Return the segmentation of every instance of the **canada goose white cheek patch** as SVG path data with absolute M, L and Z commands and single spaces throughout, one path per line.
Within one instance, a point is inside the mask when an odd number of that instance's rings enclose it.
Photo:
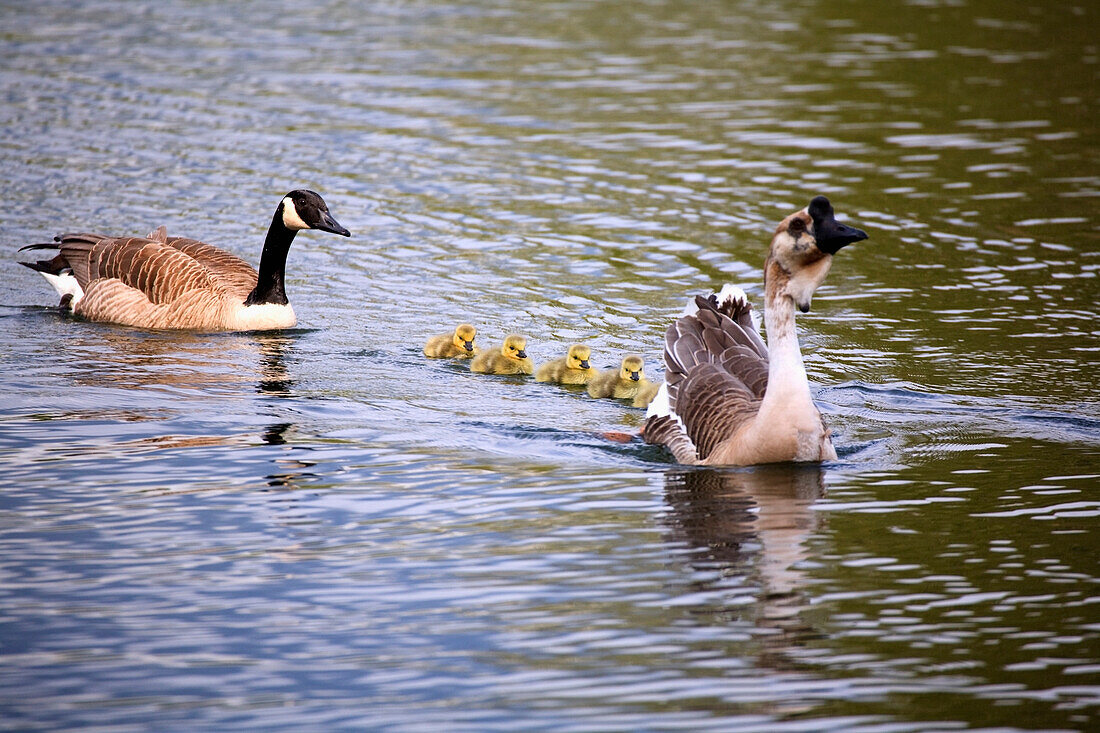
M 282 202 L 283 210 L 282 220 L 285 227 L 291 230 L 296 231 L 302 230 L 310 228 L 299 215 L 292 199 L 289 196 L 284 198 Z

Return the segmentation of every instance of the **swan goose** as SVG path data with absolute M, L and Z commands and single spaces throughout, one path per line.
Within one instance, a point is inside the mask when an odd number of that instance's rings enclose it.
M 751 465 L 774 462 L 835 460 L 837 456 L 827 427 L 813 402 L 795 328 L 795 309 L 808 313 L 812 296 L 826 277 L 835 254 L 842 247 L 868 238 L 863 231 L 837 222 L 829 199 L 819 195 L 805 208 L 786 217 L 776 229 L 765 264 L 765 326 L 769 346 L 765 346 L 753 324 L 751 305 L 742 290 L 729 286 L 716 296 L 696 297 L 686 313 L 666 331 L 665 345 L 666 381 L 649 407 L 643 433 L 646 442 L 667 446 L 679 463 L 701 465 Z
M 251 265 L 227 251 L 193 239 L 167 236 L 163 225 L 147 237 L 113 237 L 86 232 L 59 235 L 53 243 L 27 245 L 20 250 L 58 249 L 53 259 L 20 263 L 42 274 L 62 298 L 61 305 L 80 318 L 142 328 L 217 331 L 245 331 L 290 328 L 296 324 L 296 316 L 287 299 L 284 286 L 286 256 L 297 232 L 309 228 L 350 237 L 350 232 L 334 220 L 320 195 L 309 190 L 292 190 L 278 204 L 266 237 L 257 271 Z

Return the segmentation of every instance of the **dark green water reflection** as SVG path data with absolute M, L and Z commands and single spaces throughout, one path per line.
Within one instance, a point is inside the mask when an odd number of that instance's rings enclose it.
M 1100 406 L 1094 393 L 1100 265 L 1097 8 L 1087 3 L 903 2 L 250 2 L 47 2 L 0 4 L 0 161 L 5 173 L 3 242 L 9 263 L 0 291 L 0 718 L 17 729 L 210 730 L 764 730 L 1093 729 L 1100 701 L 1095 531 L 1100 504 Z M 774 223 L 821 192 L 872 238 L 843 251 L 799 328 L 816 399 L 835 431 L 841 460 L 824 466 L 687 472 L 641 443 L 609 443 L 605 431 L 637 431 L 642 412 L 525 380 L 484 378 L 419 355 L 426 336 L 471 320 L 488 343 L 523 330 L 536 362 L 556 357 L 574 340 L 590 343 L 601 369 L 636 351 L 658 377 L 662 333 L 688 296 L 733 281 L 760 298 L 763 258 Z M 140 234 L 161 224 L 256 258 L 272 207 L 294 187 L 320 190 L 353 239 L 302 235 L 289 256 L 288 287 L 301 327 L 285 334 L 154 334 L 65 320 L 40 278 L 14 264 L 16 246 L 76 228 Z

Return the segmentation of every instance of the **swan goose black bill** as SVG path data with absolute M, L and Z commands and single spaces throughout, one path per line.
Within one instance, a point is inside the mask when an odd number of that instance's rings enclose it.
M 113 237 L 91 233 L 71 233 L 58 236 L 53 243 L 27 245 L 19 250 L 58 250 L 53 259 L 20 263 L 42 274 L 62 297 L 62 306 L 84 319 L 143 328 L 239 331 L 290 328 L 297 322 L 284 290 L 286 256 L 297 232 L 308 228 L 350 237 L 350 232 L 333 218 L 321 196 L 311 190 L 294 190 L 285 195 L 276 207 L 262 250 L 258 271 L 240 258 L 224 250 L 193 239 L 168 236 L 163 226 L 146 237 Z
M 667 329 L 665 343 L 666 380 L 648 408 L 644 432 L 645 441 L 666 446 L 680 463 L 711 465 L 750 465 L 773 462 L 834 460 L 836 456 L 830 433 L 812 400 L 795 330 L 795 311 L 808 312 L 813 294 L 828 274 L 834 254 L 845 246 L 868 238 L 863 231 L 836 221 L 830 201 L 819 195 L 805 208 L 786 217 L 775 230 L 765 265 L 765 325 L 769 345 L 761 342 L 748 299 L 740 289 L 728 285 L 717 295 L 695 298 L 685 314 Z

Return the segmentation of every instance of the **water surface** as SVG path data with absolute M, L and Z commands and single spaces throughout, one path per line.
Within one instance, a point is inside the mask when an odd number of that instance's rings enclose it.
M 46 2 L 0 6 L 0 133 L 7 273 L 0 284 L 0 720 L 19 730 L 516 730 L 1094 729 L 1100 704 L 1100 658 L 1095 529 L 1100 507 L 1100 404 L 1094 393 L 1100 267 L 1097 8 L 1083 2 L 1028 6 L 990 2 L 363 2 Z M 419 355 L 425 337 L 471 320 L 486 344 L 522 330 L 537 362 L 585 340 L 601 369 L 636 351 L 659 379 L 662 333 L 689 295 L 735 281 L 760 300 L 764 251 L 776 222 L 820 192 L 871 239 L 842 251 L 799 331 L 816 399 L 834 429 L 840 460 L 823 466 L 687 471 L 650 446 L 605 439 L 641 426 L 641 410 L 520 379 L 488 378 Z M 301 325 L 283 334 L 174 334 L 76 322 L 59 315 L 44 281 L 15 264 L 17 247 L 72 229 L 141 234 L 161 224 L 255 259 L 278 197 L 297 186 L 320 190 L 353 239 L 306 232 L 291 250 L 287 286 Z

